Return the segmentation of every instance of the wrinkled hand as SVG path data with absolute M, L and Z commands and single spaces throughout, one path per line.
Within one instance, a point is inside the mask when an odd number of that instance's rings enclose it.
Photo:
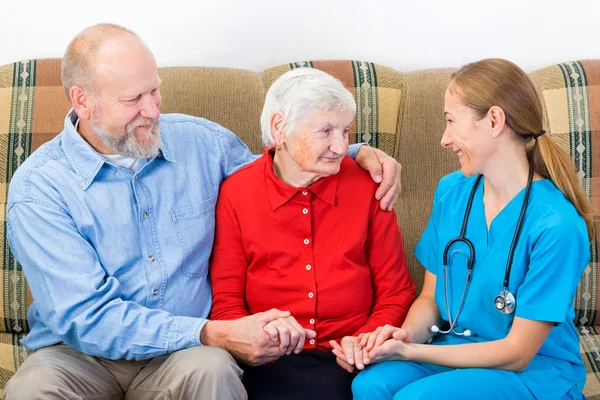
M 218 325 L 219 335 L 224 335 L 224 342 L 219 341 L 214 344 L 227 350 L 237 359 L 252 366 L 258 366 L 276 360 L 280 357 L 285 354 L 279 347 L 279 342 L 273 342 L 264 329 L 265 325 L 280 318 L 286 318 L 290 316 L 289 311 L 282 311 L 275 309 L 230 321 L 209 321 L 202 330 L 202 334 L 209 328 L 208 336 L 212 326 Z M 202 343 L 213 345 L 211 342 L 202 340 Z
M 381 346 L 387 340 L 392 338 L 403 341 L 407 343 L 411 343 L 412 339 L 409 332 L 407 330 L 389 325 L 387 325 L 378 327 L 374 332 L 359 334 L 360 344 L 366 352 L 370 352 L 373 348 Z
M 355 368 L 359 370 L 364 369 L 365 363 L 365 359 L 368 359 L 368 353 L 361 347 L 359 338 L 354 336 L 346 336 L 341 340 L 339 344 L 335 341 L 332 340 L 329 342 L 332 347 L 332 352 L 336 357 L 336 362 L 344 369 L 349 372 L 354 372 Z
M 375 194 L 376 199 L 381 200 L 380 207 L 383 210 L 391 211 L 393 208 L 399 196 L 401 189 L 401 166 L 395 159 L 378 149 L 364 145 L 359 148 L 356 159 L 359 166 L 368 171 L 375 182 L 381 183 Z
M 279 318 L 266 324 L 263 329 L 269 336 L 272 341 L 278 343 L 280 351 L 287 355 L 291 354 L 292 350 L 296 355 L 302 351 L 306 339 L 311 339 L 316 337 L 316 332 L 309 329 L 305 329 L 298 323 L 294 317 L 290 316 L 289 317 Z

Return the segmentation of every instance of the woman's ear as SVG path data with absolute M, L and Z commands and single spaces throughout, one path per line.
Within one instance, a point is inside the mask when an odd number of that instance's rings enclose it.
M 284 119 L 284 115 L 281 111 L 277 111 L 272 114 L 270 121 L 270 126 L 271 132 L 275 142 L 276 146 L 281 146 L 284 142 L 285 135 L 284 130 L 285 124 Z
M 488 114 L 490 121 L 490 127 L 493 137 L 499 137 L 504 130 L 506 122 L 506 117 L 504 111 L 501 107 L 493 106 L 489 109 Z

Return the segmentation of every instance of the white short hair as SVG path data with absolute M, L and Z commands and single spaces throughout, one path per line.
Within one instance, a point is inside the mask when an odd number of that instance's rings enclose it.
M 353 96 L 343 85 L 339 80 L 324 72 L 313 68 L 300 68 L 286 72 L 273 83 L 267 92 L 261 118 L 262 139 L 265 146 L 270 147 L 276 144 L 270 126 L 272 114 L 280 110 L 283 114 L 284 130 L 286 136 L 294 131 L 297 123 L 301 118 L 308 115 L 317 110 L 331 111 L 336 110 L 344 111 L 351 110 L 355 115 L 356 111 L 356 104 Z

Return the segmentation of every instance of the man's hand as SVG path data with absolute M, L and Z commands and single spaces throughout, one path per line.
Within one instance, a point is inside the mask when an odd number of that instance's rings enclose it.
M 368 171 L 375 182 L 381 183 L 375 195 L 377 200 L 381 200 L 380 207 L 383 210 L 392 211 L 401 190 L 401 165 L 393 158 L 389 156 L 382 151 L 365 145 L 359 148 L 356 160 L 359 166 Z
M 291 314 L 287 311 L 282 311 L 275 309 L 271 310 L 231 321 L 212 321 L 207 322 L 201 331 L 201 336 L 200 341 L 205 345 L 220 347 L 228 351 L 237 359 L 252 366 L 258 366 L 276 360 L 286 353 L 279 348 L 279 341 L 273 341 L 265 331 L 264 327 L 271 322 L 280 318 L 289 318 Z
M 316 337 L 316 332 L 312 330 L 303 328 L 292 316 L 284 318 L 279 318 L 265 325 L 264 329 L 273 342 L 279 343 L 279 348 L 284 354 L 288 355 L 292 353 L 298 354 L 302 351 L 306 338 L 311 339 Z

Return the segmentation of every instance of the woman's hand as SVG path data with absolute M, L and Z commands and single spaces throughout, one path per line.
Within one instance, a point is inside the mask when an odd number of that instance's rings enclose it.
M 341 340 L 339 344 L 333 340 L 329 342 L 332 347 L 332 352 L 336 357 L 336 361 L 341 367 L 349 372 L 354 372 L 355 368 L 359 370 L 364 369 L 365 357 L 368 357 L 367 353 L 360 345 L 360 338 L 353 336 L 346 336 Z
M 265 325 L 263 329 L 269 336 L 273 342 L 279 342 L 279 348 L 286 356 L 293 352 L 297 354 L 301 352 L 303 348 L 306 339 L 311 339 L 316 337 L 316 332 L 312 330 L 303 328 L 292 316 L 284 317 L 272 321 Z

